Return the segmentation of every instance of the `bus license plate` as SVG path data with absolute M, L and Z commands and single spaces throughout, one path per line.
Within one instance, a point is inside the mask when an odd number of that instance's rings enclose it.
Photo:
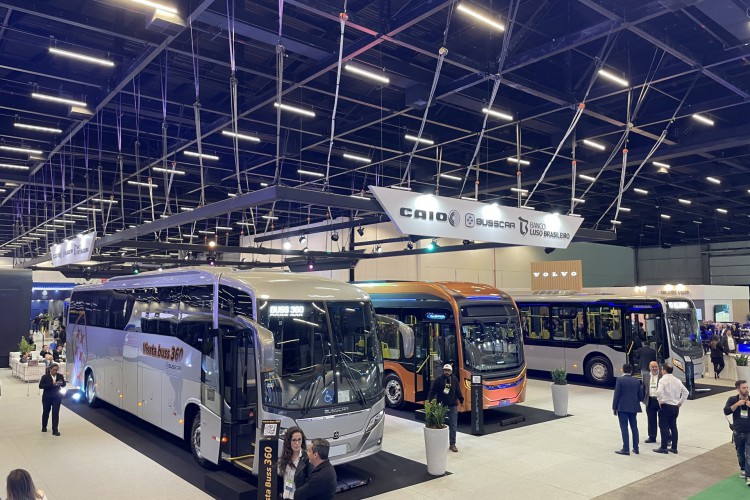
M 347 453 L 347 446 L 345 445 L 338 445 L 336 446 L 332 446 L 329 451 L 329 456 L 332 457 L 343 455 Z

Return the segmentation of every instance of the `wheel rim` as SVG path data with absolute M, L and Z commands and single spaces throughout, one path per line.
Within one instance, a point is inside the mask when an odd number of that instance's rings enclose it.
M 389 380 L 386 385 L 386 393 L 389 403 L 394 405 L 399 403 L 402 397 L 402 391 L 401 384 L 396 380 Z
M 202 459 L 202 455 L 200 451 L 201 431 L 199 422 L 195 427 L 193 433 L 192 439 L 193 451 L 195 455 L 198 459 Z
M 607 366 L 600 362 L 592 364 L 591 371 L 592 377 L 597 380 L 601 381 L 606 379 L 608 375 L 608 371 Z
M 93 402 L 95 398 L 95 393 L 94 382 L 93 378 L 90 374 L 87 378 L 86 391 L 86 396 L 88 403 L 93 403 Z

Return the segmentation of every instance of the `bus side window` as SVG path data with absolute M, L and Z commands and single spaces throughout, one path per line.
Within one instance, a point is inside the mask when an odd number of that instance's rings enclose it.
M 212 329 L 213 319 L 212 305 L 213 299 L 213 287 L 210 285 L 203 285 L 199 286 L 186 286 L 182 288 L 180 305 L 179 320 L 177 324 L 177 337 L 184 342 L 194 348 L 198 349 L 202 349 L 202 340 L 207 337 L 208 333 Z
M 148 331 L 144 328 L 142 323 L 148 313 L 148 307 L 149 307 L 147 291 L 144 289 L 136 289 L 133 293 L 133 298 L 134 302 L 130 319 L 127 326 L 127 329 L 137 332 L 143 332 Z
M 159 288 L 157 291 L 157 300 L 151 301 L 149 312 L 156 324 L 154 333 L 166 336 L 176 336 L 180 301 L 181 299 L 181 287 L 171 287 Z

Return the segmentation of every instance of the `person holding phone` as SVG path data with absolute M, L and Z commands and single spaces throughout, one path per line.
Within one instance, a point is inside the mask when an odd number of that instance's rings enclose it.
M 724 408 L 724 415 L 733 415 L 733 421 L 731 426 L 734 436 L 734 441 L 740 469 L 740 476 L 745 479 L 747 487 L 750 487 L 750 395 L 747 380 L 739 380 L 734 383 L 738 394 L 729 398 Z
M 43 407 L 42 420 L 42 432 L 47 432 L 47 426 L 49 419 L 50 411 L 52 415 L 52 434 L 55 436 L 60 436 L 59 427 L 59 414 L 60 406 L 64 393 L 63 389 L 66 385 L 63 375 L 59 373 L 59 365 L 53 362 L 48 369 L 46 374 L 42 376 L 38 388 L 43 389 L 42 402 Z

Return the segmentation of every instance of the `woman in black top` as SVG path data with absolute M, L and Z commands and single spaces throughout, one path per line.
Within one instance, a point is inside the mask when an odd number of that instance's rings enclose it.
M 43 406 L 42 423 L 42 432 L 47 432 L 47 425 L 50 413 L 52 413 L 52 430 L 54 436 L 60 436 L 58 427 L 59 421 L 59 412 L 63 394 L 61 390 L 66 384 L 63 375 L 58 373 L 59 369 L 59 365 L 53 362 L 50 366 L 46 374 L 42 376 L 38 387 L 43 390 L 42 401 Z
M 723 370 L 725 365 L 723 357 L 724 353 L 724 350 L 718 336 L 714 335 L 711 340 L 709 344 L 709 348 L 711 360 L 713 364 L 715 373 L 715 378 L 719 380 L 721 371 Z

